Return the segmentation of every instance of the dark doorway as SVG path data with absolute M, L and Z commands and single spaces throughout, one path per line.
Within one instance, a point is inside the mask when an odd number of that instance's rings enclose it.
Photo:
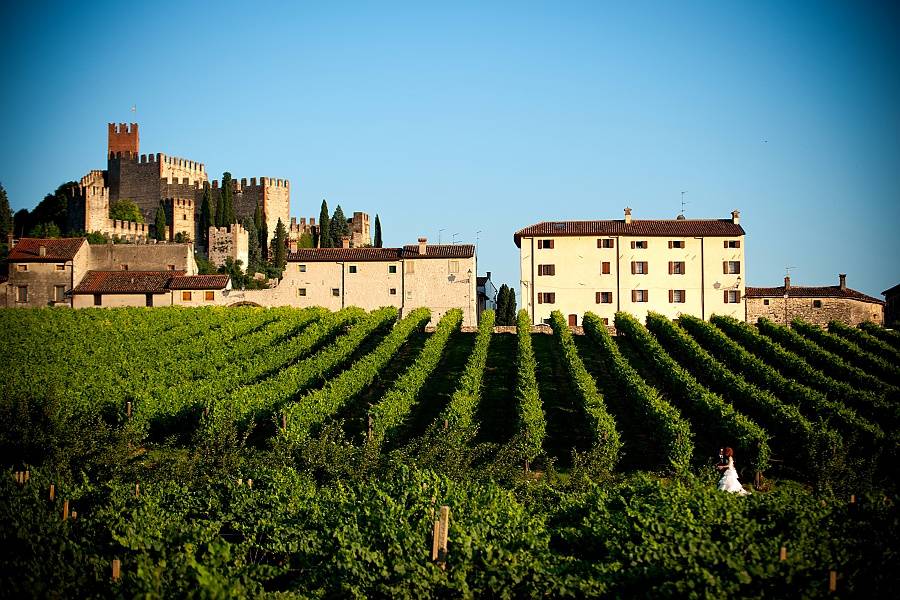
M 572 314 L 568 315 L 568 325 L 572 327 L 578 326 L 577 325 L 577 315 L 575 314 Z

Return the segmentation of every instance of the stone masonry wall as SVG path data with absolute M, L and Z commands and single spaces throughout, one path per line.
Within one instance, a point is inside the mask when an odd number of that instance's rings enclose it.
M 784 298 L 746 298 L 746 319 L 748 323 L 756 323 L 761 316 L 774 322 L 783 324 L 797 318 L 824 327 L 830 321 L 835 320 L 854 326 L 864 321 L 873 321 L 880 324 L 883 322 L 883 310 L 881 305 L 873 303 L 843 298 L 821 298 L 789 297 L 786 302 Z M 821 308 L 814 307 L 814 301 L 821 301 Z

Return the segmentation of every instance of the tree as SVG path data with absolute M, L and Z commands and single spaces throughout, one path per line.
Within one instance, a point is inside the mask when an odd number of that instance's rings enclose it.
M 31 220 L 30 212 L 26 209 L 20 209 L 13 215 L 13 228 L 14 236 L 18 238 L 24 237 L 29 230 L 29 224 Z
M 278 271 L 283 271 L 286 263 L 286 241 L 287 235 L 285 226 L 279 217 L 276 227 L 273 243 L 273 265 Z
M 58 238 L 61 234 L 60 229 L 55 222 L 50 222 L 46 223 L 41 223 L 37 225 L 30 231 L 29 236 L 36 238 Z
M 507 299 L 505 320 L 508 325 L 513 325 L 517 324 L 517 307 L 515 291 L 511 288 L 507 288 Z
M 224 195 L 221 189 L 217 198 L 216 207 L 214 213 L 214 223 L 216 227 L 222 227 L 225 214 Z
M 253 219 L 245 218 L 242 224 L 248 235 L 248 255 L 247 274 L 251 276 L 256 272 L 262 262 L 262 258 L 257 229 Z
M 128 199 L 122 199 L 109 204 L 109 217 L 110 219 L 143 223 L 144 221 L 143 215 L 136 203 Z
M 209 227 L 215 223 L 215 206 L 212 201 L 211 192 L 208 184 L 204 186 L 201 204 L 200 219 L 200 226 L 202 245 L 208 249 L 209 243 Z
M 258 202 L 257 201 L 254 214 L 254 224 L 257 237 L 257 241 L 260 252 L 261 259 L 259 263 L 268 258 L 267 252 L 268 244 L 268 233 L 262 210 Z
M 323 199 L 320 210 L 319 225 L 319 242 L 318 246 L 322 248 L 331 247 L 330 222 L 327 203 L 325 199 Z
M 13 233 L 13 214 L 10 208 L 7 193 L 0 183 L 0 243 L 6 244 L 8 234 Z
M 63 233 L 67 232 L 69 228 L 68 215 L 68 206 L 73 189 L 78 185 L 74 182 L 66 182 L 61 185 L 51 194 L 47 194 L 44 198 L 28 215 L 28 220 L 23 229 L 28 232 L 40 225 L 52 223 L 56 225 L 56 230 Z
M 161 202 L 156 210 L 155 221 L 155 232 L 154 236 L 157 241 L 166 241 L 166 223 L 167 225 L 165 210 Z
M 207 259 L 203 257 L 199 254 L 195 252 L 195 261 L 197 265 L 198 269 L 198 274 L 203 275 L 211 274 L 215 274 L 217 270 L 214 264 Z
M 300 237 L 298 243 L 298 247 L 303 248 L 314 248 L 315 246 L 314 242 L 313 237 L 310 233 L 303 233 Z
M 382 232 L 380 220 L 378 213 L 376 215 L 374 227 L 374 247 L 378 248 L 382 248 Z
M 330 233 L 331 247 L 338 248 L 342 247 L 342 237 L 350 235 L 350 229 L 347 220 L 340 205 L 338 204 L 330 221 Z
M 506 284 L 502 284 L 498 292 L 496 299 L 496 306 L 495 325 L 502 326 L 508 325 L 507 321 L 507 317 L 509 302 L 509 289 Z
M 222 180 L 222 193 L 224 210 L 224 214 L 221 222 L 221 226 L 226 227 L 237 221 L 235 214 L 233 197 L 234 193 L 234 186 L 230 172 L 224 172 Z

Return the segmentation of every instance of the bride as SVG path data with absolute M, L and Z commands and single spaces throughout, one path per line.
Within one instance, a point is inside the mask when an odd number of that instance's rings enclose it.
M 734 465 L 733 452 L 732 448 L 726 447 L 721 455 L 723 461 L 715 467 L 724 474 L 718 482 L 718 490 L 725 491 L 745 495 L 750 494 L 743 487 L 739 481 L 737 472 Z

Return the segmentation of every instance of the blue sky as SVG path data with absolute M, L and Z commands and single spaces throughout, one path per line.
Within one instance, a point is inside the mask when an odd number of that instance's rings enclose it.
M 0 99 L 0 179 L 14 209 L 32 207 L 59 184 L 105 166 L 106 122 L 139 121 L 142 153 L 162 152 L 203 162 L 216 178 L 227 169 L 236 177 L 280 176 L 292 181 L 292 215 L 318 216 L 320 201 L 381 216 L 387 246 L 411 243 L 421 234 L 433 241 L 479 242 L 479 271 L 518 288 L 517 250 L 511 238 L 515 230 L 541 220 L 621 218 L 624 206 L 633 207 L 635 218 L 674 218 L 684 190 L 688 218 L 724 218 L 737 207 L 747 234 L 747 283 L 776 286 L 790 265 L 794 284 L 836 284 L 838 272 L 847 272 L 849 286 L 874 295 L 900 282 L 900 48 L 897 5 L 865 2 L 447 3 L 442 7 L 417 3 L 183 3 L 3 3 L 0 16 L 7 25 L 0 47 L 5 84 Z

